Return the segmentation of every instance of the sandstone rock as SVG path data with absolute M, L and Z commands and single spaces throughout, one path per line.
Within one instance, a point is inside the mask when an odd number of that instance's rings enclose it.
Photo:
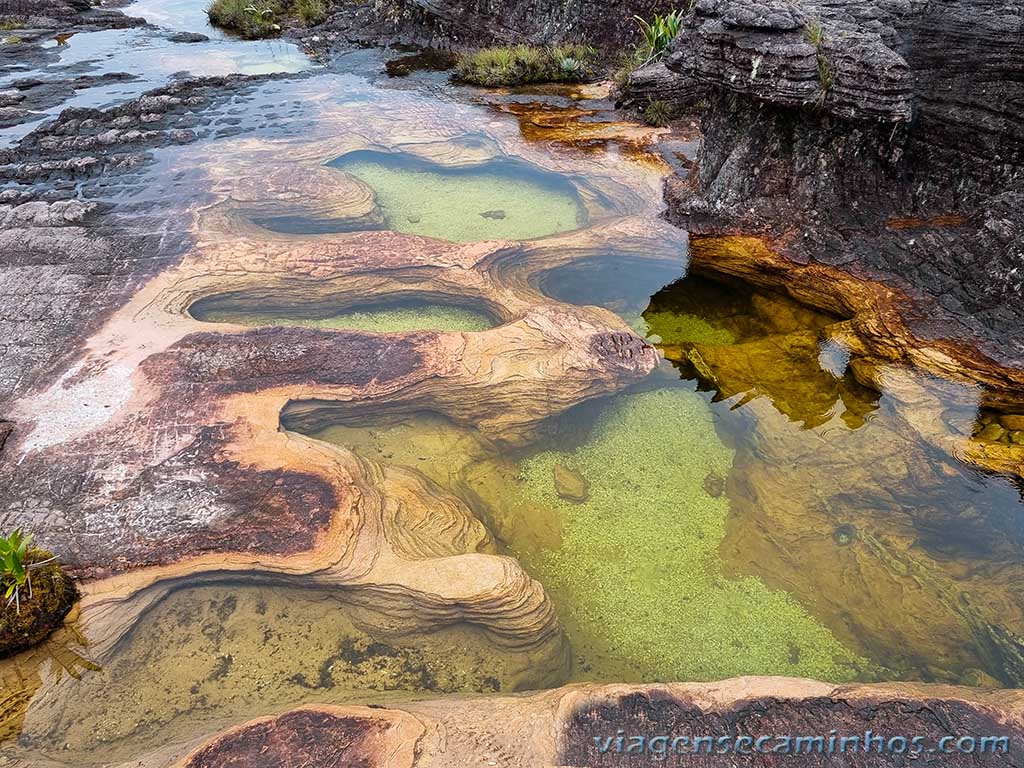
M 623 100 L 625 104 L 642 108 L 650 100 L 663 100 L 679 104 L 689 104 L 703 95 L 705 89 L 702 84 L 694 79 L 668 69 L 664 62 L 659 61 L 637 69 L 630 74 L 623 95 Z
M 912 80 L 908 64 L 875 33 L 827 22 L 812 34 L 812 17 L 782 0 L 765 3 L 752 0 L 698 3 L 673 45 L 667 67 L 691 81 L 690 89 L 716 87 L 776 104 L 797 107 L 817 105 L 834 114 L 857 120 L 909 121 L 911 113 Z
M 1010 750 L 1024 732 L 1024 704 L 1019 693 L 923 685 L 852 685 L 839 688 L 806 680 L 748 677 L 713 683 L 646 685 L 575 686 L 515 697 L 496 696 L 458 700 L 413 702 L 384 709 L 306 707 L 280 716 L 253 721 L 208 738 L 207 743 L 174 763 L 174 768 L 229 768 L 255 755 L 289 754 L 304 758 L 344 747 L 390 768 L 404 768 L 416 764 L 442 764 L 450 768 L 465 768 L 481 765 L 481 743 L 486 745 L 483 759 L 505 766 L 613 766 L 633 757 L 629 764 L 660 762 L 658 741 L 653 752 L 620 754 L 614 745 L 602 752 L 604 739 L 620 734 L 640 736 L 666 735 L 668 763 L 695 759 L 692 752 L 673 760 L 671 738 L 682 735 L 724 737 L 734 746 L 737 734 L 774 738 L 798 734 L 819 735 L 823 722 L 843 736 L 913 732 L 933 749 L 945 735 L 984 734 L 1003 740 Z M 955 768 L 972 765 L 1003 766 L 1008 754 L 997 749 L 997 754 L 950 755 L 943 760 Z M 851 768 L 876 768 L 878 755 L 850 744 L 841 759 Z M 291 767 L 290 756 L 272 764 Z
M 926 366 L 963 367 L 962 376 L 982 382 L 993 408 L 1013 410 L 1013 388 L 1024 370 L 1024 195 L 1019 184 L 1024 162 L 1024 117 L 1006 106 L 1020 96 L 1017 73 L 1024 65 L 1024 55 L 1013 41 L 1023 19 L 1019 5 L 998 0 L 956 1 L 941 6 L 876 0 L 806 2 L 801 6 L 807 18 L 801 30 L 757 24 L 764 13 L 753 0 L 697 4 L 674 46 L 666 66 L 706 90 L 708 106 L 701 121 L 704 137 L 695 173 L 668 181 L 669 219 L 695 233 L 764 232 L 781 258 L 772 269 L 729 267 L 813 300 L 813 291 L 794 287 L 798 276 L 832 273 L 831 287 L 854 286 L 845 275 L 881 282 L 896 297 L 891 315 L 909 336 L 943 342 L 943 355 L 913 355 Z M 860 301 L 826 288 L 817 305 L 847 314 Z M 711 259 L 697 268 L 716 270 Z
M 555 463 L 553 467 L 554 483 L 556 492 L 562 498 L 575 503 L 584 503 L 589 497 L 589 483 L 586 478 L 574 470 L 560 463 Z

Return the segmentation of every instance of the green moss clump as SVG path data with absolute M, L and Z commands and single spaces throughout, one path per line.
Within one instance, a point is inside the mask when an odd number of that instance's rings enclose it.
M 509 490 L 518 505 L 542 504 L 556 510 L 561 519 L 561 545 L 548 551 L 510 542 L 517 555 L 555 600 L 576 650 L 586 661 L 578 676 L 589 679 L 704 680 L 747 674 L 797 675 L 837 681 L 852 679 L 866 662 L 844 648 L 831 633 L 785 592 L 770 589 L 757 578 L 726 579 L 718 547 L 724 536 L 729 504 L 726 496 L 711 497 L 704 484 L 709 475 L 727 476 L 733 453 L 716 436 L 710 411 L 702 396 L 683 390 L 662 390 L 621 398 L 597 420 L 591 438 L 573 452 L 547 451 L 522 462 L 518 484 Z M 552 477 L 556 462 L 572 468 L 589 481 L 589 499 L 583 503 L 568 502 L 558 497 Z
M 30 598 L 27 587 L 21 590 L 20 611 L 13 604 L 0 608 L 0 657 L 6 657 L 39 643 L 61 626 L 65 617 L 78 597 L 77 589 L 58 563 L 54 561 L 31 572 L 32 592 Z M 30 547 L 25 562 L 29 564 L 43 561 L 52 557 L 52 552 Z
M 540 48 L 524 45 L 494 47 L 482 49 L 459 57 L 456 67 L 455 78 L 460 81 L 489 87 L 522 85 L 534 83 L 580 83 L 591 79 L 595 76 L 596 51 L 591 46 L 577 44 Z
M 296 0 L 295 5 L 295 12 L 304 25 L 308 27 L 320 24 L 327 19 L 327 6 L 324 0 Z

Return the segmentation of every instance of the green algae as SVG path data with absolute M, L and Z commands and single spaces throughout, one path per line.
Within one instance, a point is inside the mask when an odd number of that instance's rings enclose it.
M 510 540 L 511 549 L 554 599 L 575 649 L 584 660 L 576 675 L 586 679 L 705 680 L 747 674 L 799 675 L 840 682 L 860 677 L 867 662 L 848 651 L 786 592 L 770 589 L 753 576 L 731 581 L 724 576 L 718 546 L 724 537 L 729 504 L 725 496 L 712 497 L 705 488 L 707 477 L 728 474 L 733 453 L 717 439 L 708 405 L 699 395 L 683 390 L 663 390 L 622 397 L 596 419 L 591 437 L 571 452 L 547 450 L 520 463 L 517 485 L 505 489 L 505 513 L 539 504 L 556 511 L 560 522 L 560 545 L 549 550 Z M 589 500 L 578 504 L 559 497 L 553 484 L 554 467 L 558 462 L 580 473 L 589 483 Z
M 373 189 L 390 230 L 458 242 L 469 242 L 499 239 L 519 240 L 536 238 L 577 229 L 585 223 L 586 214 L 575 188 L 564 178 L 511 159 L 496 159 L 478 165 L 449 167 L 424 160 L 410 154 L 360 150 L 340 157 L 332 165 L 361 180 Z
M 735 334 L 727 329 L 714 326 L 705 319 L 694 314 L 663 311 L 649 311 L 641 316 L 646 326 L 642 332 L 648 338 L 664 344 L 674 344 L 697 343 L 713 345 L 733 344 L 736 340 Z
M 253 326 L 296 326 L 343 330 L 357 330 L 378 333 L 391 333 L 420 330 L 472 332 L 486 330 L 494 325 L 489 318 L 480 313 L 461 307 L 433 305 L 426 305 L 421 307 L 387 307 L 346 312 L 326 317 L 287 316 L 281 313 L 266 314 L 235 310 L 227 310 L 204 313 L 198 318 L 206 322 L 236 323 Z

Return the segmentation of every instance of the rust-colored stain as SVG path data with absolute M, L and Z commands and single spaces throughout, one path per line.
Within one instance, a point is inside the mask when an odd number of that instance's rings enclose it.
M 668 167 L 656 150 L 656 142 L 663 129 L 658 129 L 626 121 L 599 119 L 604 110 L 575 106 L 562 107 L 538 102 L 509 102 L 495 105 L 500 111 L 513 115 L 517 118 L 521 134 L 530 142 L 552 142 L 584 151 L 605 151 L 611 146 L 616 146 L 632 160 L 656 167 Z
M 936 215 L 928 218 L 906 217 L 893 217 L 888 220 L 886 225 L 888 230 L 901 230 L 918 229 L 928 227 L 951 227 L 964 226 L 969 223 L 967 218 L 961 215 L 951 213 Z

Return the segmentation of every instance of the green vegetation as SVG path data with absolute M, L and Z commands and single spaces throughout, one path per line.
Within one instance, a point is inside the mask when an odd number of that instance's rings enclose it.
M 213 0 L 207 10 L 207 14 L 212 25 L 234 32 L 246 39 L 258 39 L 274 36 L 281 31 L 283 23 L 289 18 L 296 19 L 306 26 L 313 26 L 321 23 L 327 18 L 328 4 L 326 0 Z
M 596 52 L 592 47 L 580 44 L 570 44 L 548 48 L 540 48 L 524 45 L 506 46 L 487 48 L 460 56 L 456 66 L 455 78 L 465 82 L 490 87 L 552 82 L 576 83 L 583 82 L 594 77 Z
M 326 20 L 327 16 L 327 6 L 324 0 L 296 0 L 295 5 L 295 10 L 299 18 L 306 27 L 315 26 Z
M 649 21 L 635 15 L 634 19 L 642 34 L 642 42 L 623 55 L 613 77 L 616 88 L 620 91 L 625 90 L 632 72 L 657 60 L 663 56 L 681 28 L 684 11 L 675 10 L 664 16 L 657 14 Z
M 6 603 L 0 614 L 0 655 L 6 655 L 37 643 L 59 626 L 77 595 L 75 588 L 57 563 L 57 558 L 50 552 L 31 546 L 32 536 L 15 529 L 9 536 L 0 538 L 0 577 Z
M 676 10 L 662 16 L 656 13 L 650 22 L 638 16 L 634 17 L 643 37 L 641 49 L 645 54 L 645 64 L 658 59 L 663 56 L 677 35 L 682 26 L 683 12 Z
M 4 594 L 8 609 L 13 602 L 17 611 L 20 612 L 20 591 L 27 585 L 31 596 L 31 581 L 26 561 L 28 549 L 32 536 L 24 536 L 19 529 L 15 529 L 8 537 L 0 537 L 0 576 L 3 580 Z
M 9 31 L 22 28 L 24 27 L 26 23 L 25 19 L 18 17 L 10 17 L 0 21 L 0 31 Z
M 646 61 L 646 54 L 644 49 L 640 47 L 635 47 L 622 54 L 620 58 L 615 72 L 613 76 L 613 81 L 617 89 L 621 91 L 625 89 L 633 72 L 644 65 Z
M 643 116 L 645 123 L 652 126 L 659 127 L 666 125 L 671 119 L 673 114 L 673 110 L 670 104 L 663 100 L 650 98 L 643 112 Z
M 809 43 L 815 46 L 819 79 L 819 95 L 817 101 L 817 107 L 822 107 L 834 83 L 833 73 L 825 55 L 824 46 L 825 34 L 820 20 L 815 19 L 808 22 L 806 29 L 806 37 Z

